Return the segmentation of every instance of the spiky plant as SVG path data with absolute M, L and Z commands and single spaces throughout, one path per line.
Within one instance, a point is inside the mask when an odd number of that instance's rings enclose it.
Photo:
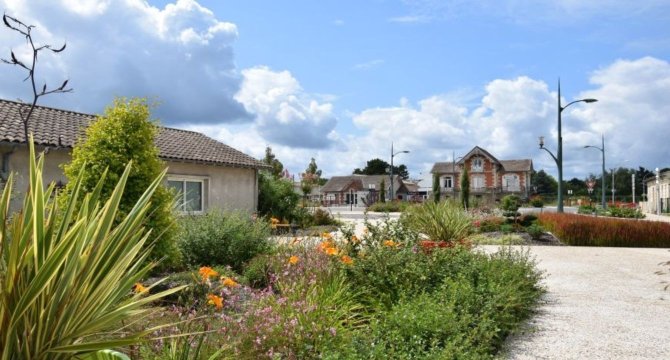
M 149 199 L 161 182 L 164 173 L 153 182 L 117 226 L 113 226 L 129 173 L 131 164 L 127 166 L 108 200 L 101 204 L 100 197 L 104 174 L 96 188 L 85 196 L 81 206 L 75 206 L 74 201 L 81 189 L 81 176 L 75 181 L 72 196 L 63 209 L 58 209 L 58 202 L 53 200 L 54 184 L 44 188 L 42 171 L 44 156 L 36 160 L 32 138 L 30 144 L 29 184 L 21 211 L 10 216 L 9 211 L 12 177 L 8 179 L 0 200 L 0 330 L 0 356 L 1 360 L 14 359 L 117 358 L 114 352 L 103 351 L 137 343 L 155 329 L 133 330 L 127 325 L 138 321 L 156 311 L 150 304 L 157 299 L 180 290 L 176 288 L 155 294 L 148 291 L 133 293 L 132 288 L 155 264 L 142 265 L 151 248 L 142 248 L 150 234 L 142 229 L 150 204 Z

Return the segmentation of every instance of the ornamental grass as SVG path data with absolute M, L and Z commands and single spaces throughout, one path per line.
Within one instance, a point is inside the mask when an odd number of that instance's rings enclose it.
M 670 247 L 670 223 L 636 220 L 617 219 L 570 214 L 544 213 L 539 216 L 539 221 L 542 226 L 560 239 L 564 244 L 579 246 L 639 247 L 666 248 Z
M 142 230 L 150 206 L 150 198 L 162 181 L 162 176 L 154 180 L 132 209 L 114 226 L 131 165 L 127 166 L 107 201 L 100 198 L 105 173 L 92 192 L 85 195 L 81 204 L 75 200 L 82 191 L 81 173 L 71 188 L 72 192 L 63 209 L 59 209 L 58 202 L 52 200 L 55 189 L 53 184 L 45 189 L 42 176 L 43 156 L 36 160 L 32 136 L 30 140 L 29 184 L 21 211 L 10 215 L 9 210 L 13 181 L 10 175 L 0 199 L 0 330 L 0 359 L 66 359 L 125 358 L 120 354 L 106 350 L 139 343 L 156 328 L 151 328 L 134 331 L 127 325 L 151 315 L 156 309 L 149 304 L 167 295 L 179 291 L 181 287 L 154 294 L 139 282 L 155 265 L 144 263 L 152 247 L 144 246 L 150 234 Z

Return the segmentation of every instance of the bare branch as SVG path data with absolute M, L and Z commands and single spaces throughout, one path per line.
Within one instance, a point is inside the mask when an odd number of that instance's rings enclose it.
M 52 49 L 50 48 L 51 51 L 55 53 L 59 53 L 65 50 L 66 49 L 66 45 L 68 44 L 64 43 L 62 47 L 59 49 Z

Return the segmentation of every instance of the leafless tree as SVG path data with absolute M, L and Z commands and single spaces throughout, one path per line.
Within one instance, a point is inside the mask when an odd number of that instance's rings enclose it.
M 19 107 L 19 113 L 24 126 L 24 131 L 25 141 L 28 142 L 28 134 L 29 122 L 37 103 L 38 99 L 42 96 L 54 93 L 64 93 L 71 92 L 73 88 L 66 88 L 69 80 L 65 80 L 59 88 L 48 89 L 46 82 L 39 91 L 35 79 L 35 70 L 39 52 L 46 49 L 58 54 L 66 49 L 66 44 L 57 49 L 53 48 L 49 45 L 35 46 L 31 32 L 35 26 L 25 24 L 19 20 L 3 13 L 3 21 L 6 26 L 24 36 L 32 49 L 32 61 L 27 63 L 18 59 L 14 52 L 10 50 L 11 55 L 10 59 L 1 59 L 4 63 L 18 66 L 26 70 L 28 74 L 24 81 L 30 80 L 33 92 L 33 97 L 31 105 L 26 104 L 25 108 Z

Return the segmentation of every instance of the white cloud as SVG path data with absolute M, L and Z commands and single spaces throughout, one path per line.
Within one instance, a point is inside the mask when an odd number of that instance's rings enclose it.
M 232 46 L 237 36 L 237 28 L 234 24 L 217 19 L 213 13 L 193 0 L 179 0 L 160 9 L 152 6 L 141 0 L 63 0 L 44 2 L 33 2 L 13 0 L 0 0 L 7 13 L 29 24 L 36 24 L 35 36 L 40 42 L 58 45 L 64 41 L 68 44 L 67 50 L 57 56 L 45 54 L 38 67 L 38 77 L 52 85 L 60 84 L 67 77 L 75 91 L 71 94 L 45 97 L 41 103 L 89 112 L 99 112 L 112 101 L 113 96 L 140 96 L 158 100 L 160 105 L 155 114 L 166 123 L 184 122 L 214 123 L 250 121 L 252 117 L 233 97 L 239 89 L 241 78 L 235 66 Z M 16 97 L 28 98 L 28 86 L 20 82 L 22 74 L 16 67 L 0 66 L 0 74 L 5 80 L 0 85 L 0 93 Z M 22 49 L 25 40 L 5 28 L 0 33 L 0 55 L 8 54 L 10 48 Z
M 532 159 L 536 169 L 543 169 L 556 175 L 556 165 L 549 155 L 537 147 L 538 136 L 545 136 L 546 147 L 556 154 L 557 131 L 556 126 L 557 110 L 556 91 L 543 81 L 522 76 L 514 79 L 496 79 L 485 85 L 481 94 L 474 98 L 471 91 L 432 96 L 415 102 L 402 98 L 396 106 L 372 108 L 349 114 L 356 129 L 353 133 L 343 134 L 321 131 L 319 137 L 325 141 L 331 140 L 335 146 L 320 149 L 293 146 L 269 137 L 261 126 L 247 125 L 235 128 L 198 128 L 220 140 L 261 158 L 266 144 L 270 145 L 281 161 L 293 172 L 302 172 L 311 157 L 315 157 L 325 176 L 348 174 L 355 168 L 364 166 L 366 161 L 376 157 L 389 161 L 392 141 L 396 150 L 411 151 L 395 158 L 396 164 L 407 164 L 413 177 L 425 176 L 434 162 L 451 160 L 453 151 L 457 158 L 478 144 L 500 159 Z M 585 178 L 588 174 L 600 172 L 600 154 L 596 151 L 584 149 L 583 145 L 599 145 L 601 131 L 606 134 L 607 166 L 644 166 L 648 168 L 668 166 L 670 155 L 666 135 L 670 133 L 670 105 L 665 98 L 670 91 L 670 63 L 654 58 L 643 58 L 635 60 L 621 60 L 593 72 L 590 80 L 594 88 L 580 93 L 575 98 L 563 98 L 563 104 L 573 100 L 590 97 L 600 99 L 596 104 L 574 104 L 563 112 L 564 178 Z M 242 88 L 238 97 L 249 109 L 270 119 L 259 120 L 259 124 L 269 124 L 281 133 L 292 128 L 291 120 L 285 126 L 279 116 L 282 102 L 290 110 L 288 118 L 308 119 L 304 93 L 296 79 L 287 72 L 274 72 L 266 68 L 256 68 L 245 72 L 245 79 L 253 79 L 255 86 Z M 295 102 L 302 97 L 304 102 Z
M 357 70 L 368 70 L 379 66 L 383 64 L 385 60 L 381 59 L 376 59 L 369 61 L 362 63 L 361 63 L 354 65 L 354 69 Z
M 241 88 L 234 98 L 242 103 L 248 111 L 257 115 L 255 129 L 267 140 L 278 144 L 300 148 L 329 148 L 333 143 L 334 135 L 333 133 L 337 120 L 333 113 L 333 105 L 327 102 L 321 103 L 314 99 L 314 95 L 306 93 L 295 78 L 287 71 L 274 71 L 264 66 L 258 66 L 253 68 L 242 70 L 243 79 Z

